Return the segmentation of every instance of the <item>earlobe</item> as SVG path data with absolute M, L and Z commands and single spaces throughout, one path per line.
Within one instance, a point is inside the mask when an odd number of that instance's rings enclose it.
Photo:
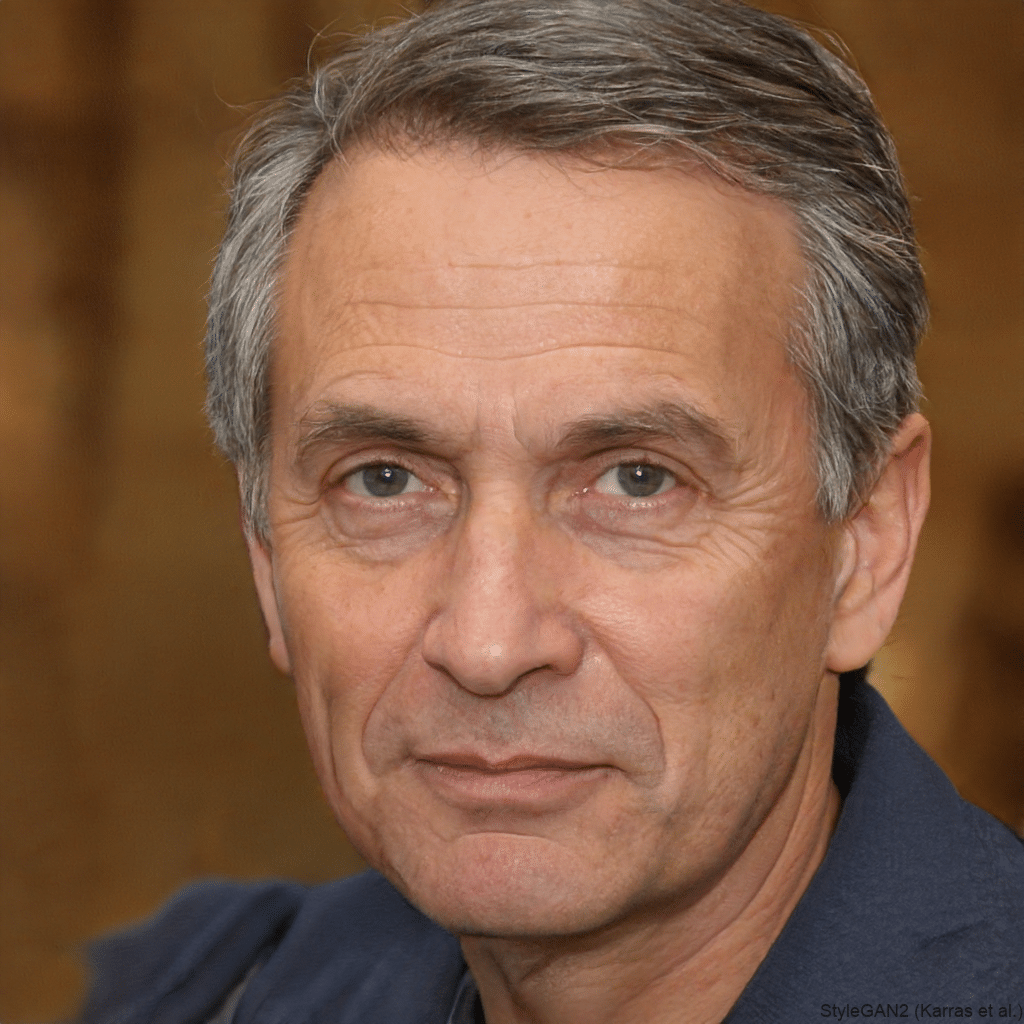
M 920 531 L 930 501 L 929 464 L 931 437 L 928 422 L 917 413 L 907 416 L 893 439 L 890 455 L 866 503 L 845 525 L 833 618 L 826 655 L 828 670 L 839 673 L 861 668 L 877 653 L 891 630 L 904 595 Z
M 268 633 L 269 654 L 273 663 L 282 673 L 290 674 L 291 670 L 290 659 L 285 641 L 281 617 L 277 602 L 274 580 L 272 555 L 268 547 L 258 539 L 252 538 L 247 542 L 256 590 Z

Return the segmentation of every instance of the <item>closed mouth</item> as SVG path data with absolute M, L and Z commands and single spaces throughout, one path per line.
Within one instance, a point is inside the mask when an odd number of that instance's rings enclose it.
M 437 767 L 495 775 L 529 771 L 553 771 L 560 772 L 583 771 L 611 766 L 598 763 L 567 760 L 534 755 L 522 755 L 493 761 L 477 755 L 461 753 L 424 755 L 415 759 L 419 762 Z

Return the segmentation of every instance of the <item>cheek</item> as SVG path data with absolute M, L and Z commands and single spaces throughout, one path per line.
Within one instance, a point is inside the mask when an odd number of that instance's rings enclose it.
M 743 770 L 749 775 L 779 773 L 792 764 L 803 743 L 825 671 L 825 650 L 828 634 L 827 604 L 830 584 L 826 565 L 807 547 L 805 538 L 780 537 L 773 549 L 766 549 L 765 557 L 734 578 L 718 603 L 716 616 L 707 625 L 715 639 L 709 644 L 708 660 L 714 667 L 715 707 L 709 726 L 719 778 L 740 780 Z M 793 557 L 802 550 L 804 559 Z
M 770 615 L 761 571 L 748 569 L 738 578 L 735 572 L 699 559 L 699 554 L 669 571 L 645 577 L 626 576 L 589 589 L 593 596 L 586 600 L 585 615 L 592 626 L 597 646 L 609 653 L 621 675 L 657 705 L 698 708 L 736 691 L 735 682 L 750 670 L 750 646 L 763 644 L 766 618 Z
M 649 579 L 624 578 L 618 587 L 607 585 L 586 606 L 597 644 L 614 663 L 614 669 L 650 706 L 657 717 L 671 772 L 690 773 L 685 784 L 677 778 L 677 786 L 695 790 L 727 785 L 744 764 L 755 774 L 796 744 L 822 677 L 828 618 L 821 611 L 829 586 L 820 563 L 799 564 L 785 552 L 796 550 L 793 539 L 779 538 L 777 549 L 763 549 L 762 557 L 737 565 L 736 560 L 695 552 L 687 564 Z M 707 773 L 699 780 L 692 777 L 693 772 Z
M 333 804 L 341 775 L 360 775 L 365 726 L 374 708 L 416 650 L 423 617 L 415 598 L 425 590 L 414 574 L 367 572 L 336 563 L 326 556 L 279 579 L 286 614 L 284 624 L 299 708 L 318 773 Z
M 306 566 L 300 566 L 283 580 L 286 637 L 297 676 L 316 678 L 320 687 L 336 691 L 339 698 L 363 692 L 373 680 L 386 675 L 391 665 L 405 655 L 410 633 L 417 633 L 424 583 L 408 566 L 399 569 L 347 565 L 345 558 L 330 551 Z

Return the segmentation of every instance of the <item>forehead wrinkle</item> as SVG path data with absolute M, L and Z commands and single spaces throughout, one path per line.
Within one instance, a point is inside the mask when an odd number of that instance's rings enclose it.
M 575 306 L 681 309 L 713 301 L 706 284 L 697 293 L 692 286 L 697 270 L 693 253 L 688 259 L 663 259 L 642 262 L 610 259 L 597 252 L 585 259 L 562 260 L 532 257 L 484 263 L 470 257 L 465 263 L 450 254 L 436 263 L 402 259 L 397 262 L 367 264 L 357 259 L 342 280 L 331 275 L 328 262 L 328 289 L 335 304 L 379 303 L 405 307 L 481 308 L 545 304 Z M 717 303 L 728 302 L 733 291 L 742 285 L 742 267 L 714 289 Z
M 655 298 L 667 282 L 682 286 L 693 276 L 692 268 L 677 264 L 663 266 L 614 263 L 569 263 L 544 261 L 521 265 L 505 264 L 411 268 L 401 263 L 371 271 L 354 268 L 339 291 L 349 302 L 372 301 L 401 301 L 403 293 L 429 286 L 429 290 L 457 300 L 482 289 L 499 293 L 505 292 L 524 302 L 537 301 L 583 303 L 588 302 L 634 304 L 635 299 Z M 676 294 L 668 293 L 668 297 L 692 300 L 684 288 Z
M 322 360 L 331 358 L 331 354 L 371 349 L 425 351 L 454 357 L 509 361 L 560 350 L 579 349 L 674 352 L 680 329 L 704 331 L 709 328 L 702 311 L 673 305 L 549 302 L 455 306 L 385 301 L 352 303 L 339 299 L 322 312 L 317 323 L 307 322 L 304 331 Z M 518 309 L 535 319 L 514 340 L 508 337 L 506 316 Z
M 534 351 L 503 354 L 493 354 L 449 349 L 441 350 L 429 346 L 395 342 L 366 341 L 361 343 L 346 343 L 344 351 L 373 350 L 384 351 L 408 349 L 414 352 L 429 351 L 433 356 L 461 360 L 477 360 L 496 363 L 509 363 L 549 355 L 553 355 L 573 349 L 620 349 L 630 352 L 652 352 L 660 355 L 673 354 L 669 346 L 626 344 L 611 340 L 604 342 L 592 339 L 575 343 L 560 340 L 545 348 L 541 342 Z M 360 369 L 337 379 L 342 380 L 363 376 L 384 379 L 399 379 L 395 374 L 368 372 Z
M 468 258 L 464 260 L 449 256 L 443 264 L 427 260 L 420 262 L 405 260 L 400 264 L 403 272 L 436 274 L 440 271 L 451 270 L 455 271 L 480 269 L 491 270 L 528 271 L 536 267 L 603 268 L 634 270 L 648 270 L 658 272 L 662 269 L 660 263 L 645 261 L 635 262 L 619 259 L 603 259 L 595 257 L 584 260 L 568 259 L 552 259 L 528 256 L 520 260 L 504 259 L 500 261 L 485 261 Z M 392 273 L 396 267 L 395 260 L 378 260 L 366 259 L 353 276 L 360 276 L 381 271 Z
M 603 302 L 588 300 L 573 301 L 564 299 L 557 301 L 551 300 L 521 301 L 496 304 L 469 304 L 413 302 L 406 303 L 389 300 L 360 300 L 343 302 L 346 308 L 351 309 L 360 307 L 406 309 L 469 310 L 507 310 L 521 308 L 593 308 L 605 310 L 623 309 L 628 310 L 636 309 L 655 310 L 672 313 L 699 323 L 700 319 L 677 306 L 645 302 L 632 303 L 611 301 Z

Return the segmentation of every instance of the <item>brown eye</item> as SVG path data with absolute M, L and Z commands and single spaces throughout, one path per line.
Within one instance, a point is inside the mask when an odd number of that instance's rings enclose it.
M 345 486 L 353 493 L 361 497 L 380 499 L 401 496 L 426 489 L 422 482 L 410 472 L 401 466 L 393 464 L 382 463 L 364 466 L 345 477 Z
M 639 462 L 621 464 L 606 471 L 597 482 L 596 489 L 602 493 L 637 499 L 651 497 L 669 490 L 676 482 L 675 477 L 667 470 L 662 467 L 648 463 Z

